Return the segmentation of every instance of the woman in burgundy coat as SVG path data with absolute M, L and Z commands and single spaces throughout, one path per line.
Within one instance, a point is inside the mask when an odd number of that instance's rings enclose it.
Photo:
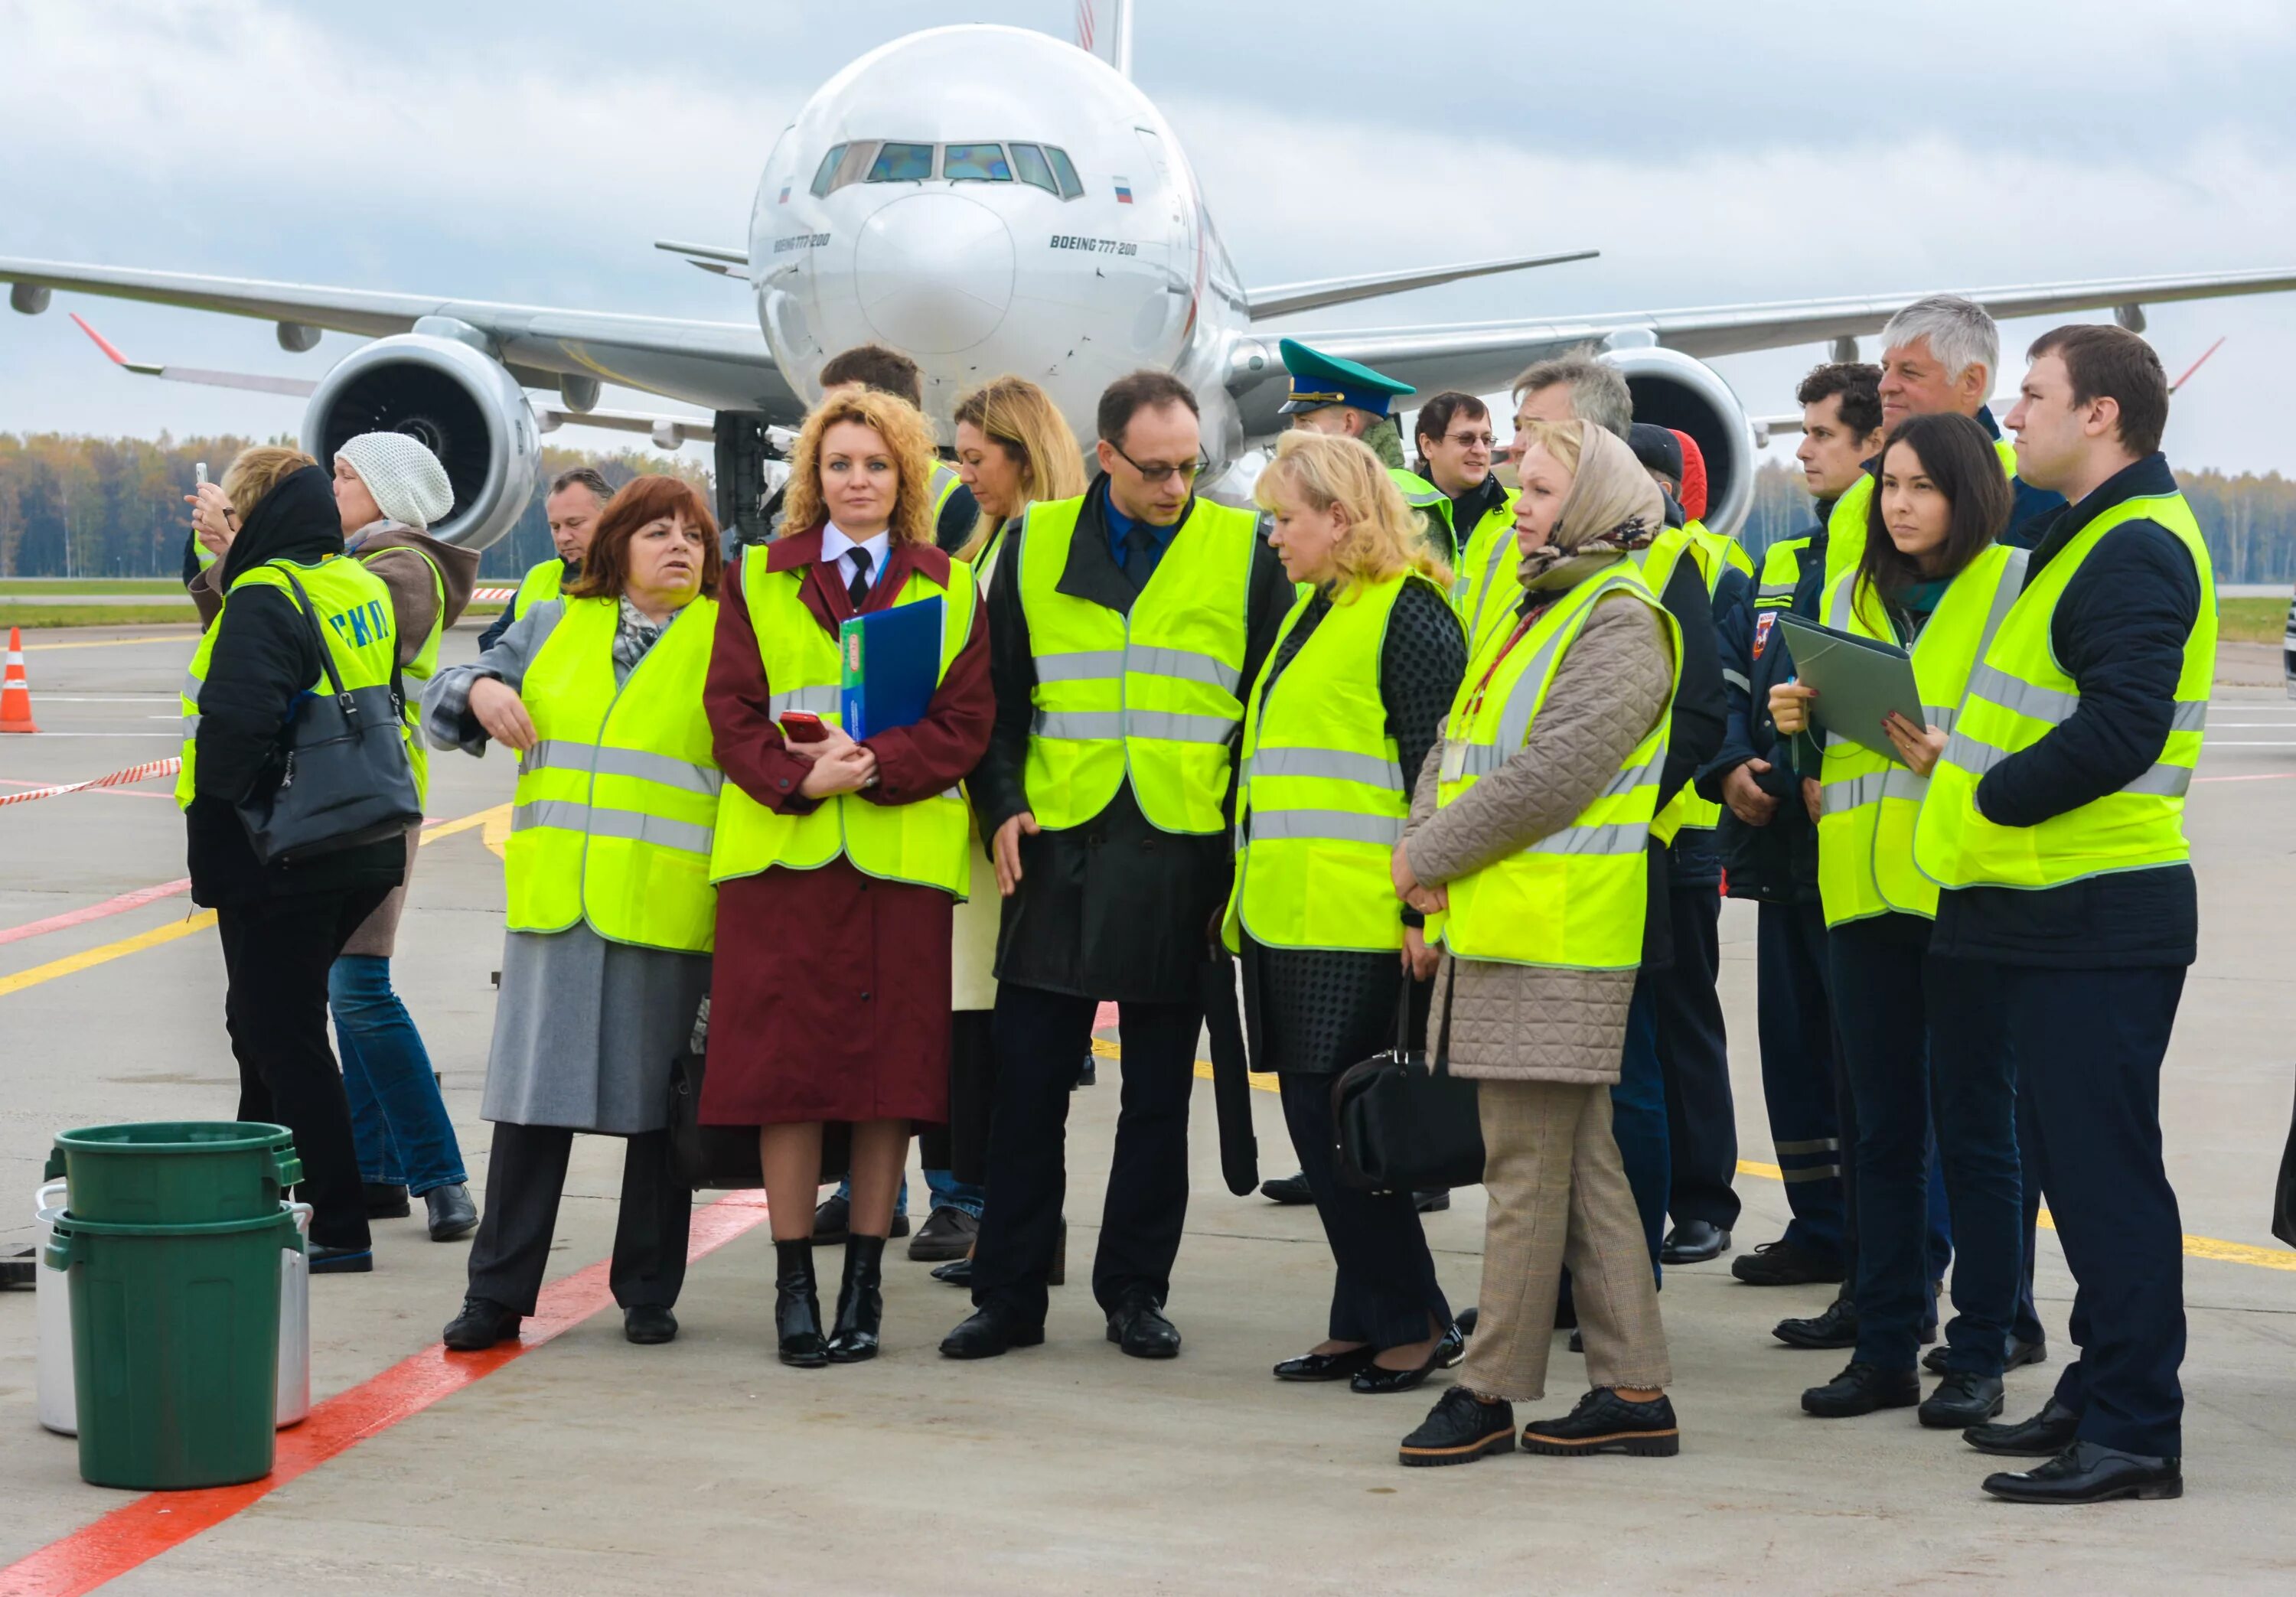
M 808 420 L 795 448 L 784 533 L 729 569 L 704 699 L 725 779 L 712 868 L 720 899 L 702 1121 L 758 1126 L 778 1261 L 775 1314 L 782 1361 L 805 1368 L 873 1357 L 881 1317 L 880 1265 L 913 1123 L 946 1123 L 949 1074 L 952 912 L 967 880 L 962 782 L 983 755 L 994 717 L 984 607 L 975 602 L 971 569 L 936 549 L 928 493 L 934 457 L 930 423 L 902 399 L 854 389 L 834 390 Z M 846 618 L 937 597 L 945 608 L 942 675 L 922 720 L 853 741 L 840 726 L 838 628 Z M 812 1259 L 811 1224 L 820 1180 L 823 1124 L 851 1124 L 851 1232 L 833 1330 L 823 1334 Z M 786 739 L 784 725 L 821 734 L 812 741 Z

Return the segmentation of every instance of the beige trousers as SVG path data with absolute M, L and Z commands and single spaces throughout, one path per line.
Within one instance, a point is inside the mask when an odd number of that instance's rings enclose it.
M 1543 1397 L 1562 1267 L 1569 1265 L 1591 1387 L 1661 1388 L 1671 1382 L 1671 1373 L 1646 1241 L 1612 1134 L 1611 1094 L 1606 1086 L 1484 1080 L 1478 1083 L 1488 1202 L 1478 1325 L 1457 1380 L 1483 1396 L 1521 1401 Z

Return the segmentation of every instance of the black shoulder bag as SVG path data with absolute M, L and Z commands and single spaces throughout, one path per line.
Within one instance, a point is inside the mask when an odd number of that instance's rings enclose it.
M 307 592 L 287 565 L 275 566 L 284 576 L 307 623 L 330 693 L 311 692 L 298 702 L 279 738 L 280 774 L 276 783 L 240 801 L 235 807 L 257 859 L 263 864 L 292 864 L 343 849 L 399 836 L 422 818 L 402 725 L 403 690 L 395 656 L 390 684 L 346 691 Z
M 1454 959 L 1431 1066 L 1424 1052 L 1409 1050 L 1410 982 L 1406 976 L 1398 1006 L 1397 1038 L 1390 1049 L 1347 1069 L 1332 1087 L 1337 1175 L 1349 1187 L 1374 1192 L 1405 1192 L 1476 1185 L 1483 1180 L 1484 1153 L 1475 1082 L 1454 1077 L 1447 1069 L 1451 1007 L 1457 973 Z

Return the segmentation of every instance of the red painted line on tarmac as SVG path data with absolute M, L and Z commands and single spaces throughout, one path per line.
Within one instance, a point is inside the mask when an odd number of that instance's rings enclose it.
M 101 918 L 137 908 L 152 902 L 188 891 L 191 885 L 189 877 L 138 889 L 105 901 L 34 921 L 0 930 L 0 945 L 77 926 Z
M 2296 778 L 2296 772 L 2251 774 L 2196 777 L 2192 779 L 2196 782 L 2249 782 L 2263 780 L 2278 780 Z
M 111 1581 L 221 1523 L 298 1477 L 496 1371 L 611 1304 L 608 1263 L 602 1261 L 543 1289 L 536 1314 L 524 1321 L 521 1339 L 477 1354 L 450 1354 L 438 1344 L 317 1405 L 301 1425 L 279 1433 L 273 1473 L 240 1486 L 144 1495 L 0 1571 L 0 1597 L 77 1597 Z M 695 1261 L 767 1220 L 762 1192 L 732 1192 L 694 1212 L 688 1258 Z

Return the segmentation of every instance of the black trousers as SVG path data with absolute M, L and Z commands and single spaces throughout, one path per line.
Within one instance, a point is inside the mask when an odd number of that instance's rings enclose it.
M 965 1011 L 953 1012 L 950 1117 L 936 1140 L 932 1130 L 919 1134 L 925 1168 L 948 1168 L 958 1182 L 985 1186 L 988 1143 L 994 1104 L 995 1065 L 993 1010 Z M 946 1163 L 935 1165 L 932 1155 L 945 1151 Z
M 1065 1123 L 1078 1063 L 1089 1048 L 1096 1001 L 1006 982 L 1000 984 L 993 1020 L 997 1068 L 988 1160 L 988 1197 L 974 1254 L 973 1301 L 980 1306 L 997 1305 L 1025 1325 L 1041 1325 L 1048 1305 L 1047 1278 L 1057 1241 L 1065 1193 Z M 1160 1305 L 1167 1300 L 1188 1198 L 1187 1120 L 1201 1014 L 1200 1005 L 1125 1003 L 1120 1011 L 1121 1088 L 1119 1115 L 1093 1276 L 1095 1298 L 1107 1310 L 1135 1289 L 1147 1290 Z
M 1842 1126 L 1843 1110 L 1854 1111 L 1833 1038 L 1825 928 L 1821 905 L 1762 903 L 1758 906 L 1758 1020 L 1765 1106 L 1792 1215 L 1784 1240 L 1819 1256 L 1854 1265 L 1854 1247 L 1842 1171 L 1842 1147 L 1854 1144 L 1854 1134 Z
M 1727 1231 L 1735 1224 L 1741 1205 L 1734 1188 L 1738 1151 L 1724 1017 L 1718 992 L 1719 892 L 1715 888 L 1679 889 L 1669 895 L 1674 957 L 1670 968 L 1653 973 L 1650 984 L 1657 1029 L 1657 1048 L 1664 1080 L 1671 1175 L 1668 1210 L 1676 1224 L 1703 1220 Z
M 348 939 L 391 889 L 377 886 L 348 892 L 299 895 L 217 907 L 217 927 L 227 973 L 226 1019 L 240 1074 L 239 1120 L 283 1124 L 291 1131 L 304 1171 L 299 1194 L 314 1206 L 309 1240 L 323 1246 L 364 1249 L 372 1243 L 346 1091 L 328 1034 L 328 971 Z
M 568 1128 L 496 1122 L 488 1176 L 484 1213 L 469 1262 L 469 1293 L 524 1315 L 534 1313 L 548 1259 L 575 1132 Z M 637 1305 L 672 1306 L 679 1295 L 686 1266 L 693 1193 L 677 1176 L 667 1129 L 627 1136 L 609 1281 L 616 1302 L 626 1309 Z
M 1290 1134 L 1337 1266 L 1326 1336 L 1332 1339 L 1368 1343 L 1382 1349 L 1424 1340 L 1431 1323 L 1447 1330 L 1452 1319 L 1412 1196 L 1405 1192 L 1375 1194 L 1342 1184 L 1337 1178 L 1331 1093 L 1336 1076 L 1287 1071 L 1279 1077 L 1281 1098 Z
M 1939 1024 L 1955 1046 L 2013 1061 L 2020 1080 L 2021 1144 L 2029 1169 L 2038 1172 L 2077 1289 L 2069 1329 L 2079 1354 L 2061 1374 L 2055 1398 L 2080 1414 L 2079 1438 L 2148 1456 L 2180 1456 L 2182 1399 L 2179 1372 L 2185 1345 L 2181 1216 L 2163 1166 L 2159 1109 L 2160 1074 L 2186 973 L 2181 967 L 2068 970 L 1952 960 L 1953 1003 Z

